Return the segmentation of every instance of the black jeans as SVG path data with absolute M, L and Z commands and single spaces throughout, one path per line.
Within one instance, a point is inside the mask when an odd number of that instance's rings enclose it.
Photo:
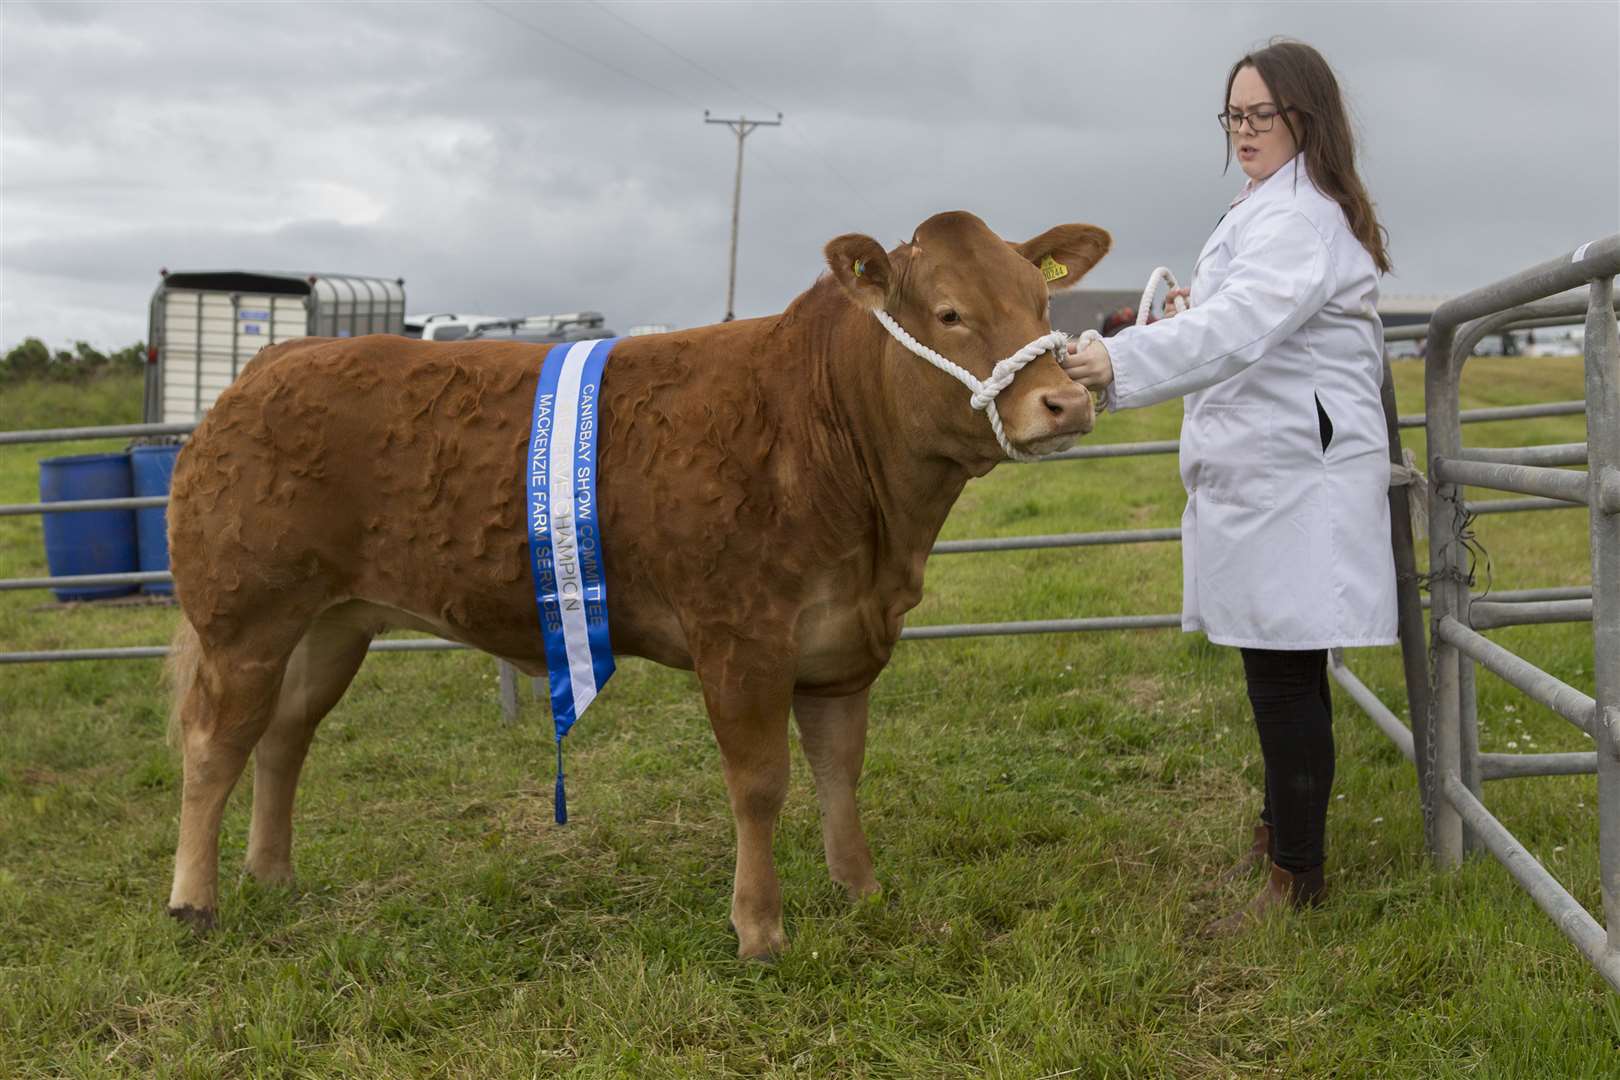
M 1241 652 L 1265 767 L 1265 804 L 1260 818 L 1272 828 L 1272 862 L 1293 874 L 1313 869 L 1324 864 L 1325 821 L 1335 769 L 1331 698 L 1328 682 L 1325 650 L 1296 651 L 1243 648 Z

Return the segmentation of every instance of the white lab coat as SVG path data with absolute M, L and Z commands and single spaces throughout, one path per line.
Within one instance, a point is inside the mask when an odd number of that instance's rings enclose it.
M 1204 632 L 1218 644 L 1279 649 L 1381 645 L 1396 642 L 1396 593 L 1387 494 L 1389 478 L 1388 436 L 1380 398 L 1383 359 L 1376 265 L 1351 231 L 1340 206 L 1310 183 L 1302 154 L 1258 185 L 1223 217 L 1201 252 L 1191 281 L 1191 309 L 1167 321 L 1125 329 L 1105 342 L 1114 371 L 1109 408 L 1135 408 L 1185 395 L 1179 466 L 1188 498 L 1182 521 L 1184 577 L 1183 630 Z M 1333 426 L 1324 452 L 1317 401 Z

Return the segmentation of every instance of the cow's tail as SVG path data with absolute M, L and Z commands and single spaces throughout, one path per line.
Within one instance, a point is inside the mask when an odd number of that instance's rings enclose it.
M 183 741 L 182 709 L 187 696 L 196 678 L 202 651 L 199 635 L 189 620 L 182 613 L 164 667 L 164 678 L 171 696 L 166 742 L 173 748 L 181 748 Z

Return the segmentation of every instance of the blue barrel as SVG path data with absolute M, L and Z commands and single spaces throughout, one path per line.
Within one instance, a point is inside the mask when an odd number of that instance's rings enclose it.
M 122 573 L 133 573 L 137 568 L 135 513 L 131 510 L 104 510 L 43 514 L 43 524 L 47 562 L 51 576 Z M 132 497 L 132 477 L 128 453 L 64 456 L 39 461 L 41 502 Z M 92 600 L 126 595 L 137 591 L 134 585 L 58 588 L 54 590 L 60 601 Z
M 180 445 L 139 445 L 130 450 L 134 494 L 138 497 L 168 495 L 173 471 Z M 163 572 L 169 569 L 166 523 L 166 506 L 139 509 L 135 511 L 139 570 L 145 572 Z M 173 594 L 172 583 L 148 583 L 141 586 L 143 592 L 150 594 Z

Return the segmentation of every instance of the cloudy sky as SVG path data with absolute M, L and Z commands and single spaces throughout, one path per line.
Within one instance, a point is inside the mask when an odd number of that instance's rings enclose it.
M 1362 139 L 1362 171 L 1391 236 L 1397 271 L 1386 294 L 1466 290 L 1620 228 L 1620 3 L 1597 2 L 1232 4 L 483 2 L 359 3 L 7 3 L 0 5 L 0 348 L 29 336 L 116 346 L 140 339 L 159 268 L 324 270 L 405 278 L 410 309 L 521 314 L 595 308 L 618 330 L 637 323 L 701 324 L 723 315 L 735 142 L 727 128 L 703 124 L 703 114 L 786 118 L 747 139 L 737 305 L 739 316 L 775 312 L 816 278 L 828 238 L 861 230 L 892 246 L 941 209 L 971 209 L 1007 238 L 1024 238 L 1062 221 L 1089 221 L 1112 230 L 1117 245 L 1087 284 L 1135 289 L 1161 261 L 1183 275 L 1242 175 L 1226 174 L 1215 114 L 1229 63 L 1275 33 L 1299 37 L 1323 50 L 1349 93 Z

